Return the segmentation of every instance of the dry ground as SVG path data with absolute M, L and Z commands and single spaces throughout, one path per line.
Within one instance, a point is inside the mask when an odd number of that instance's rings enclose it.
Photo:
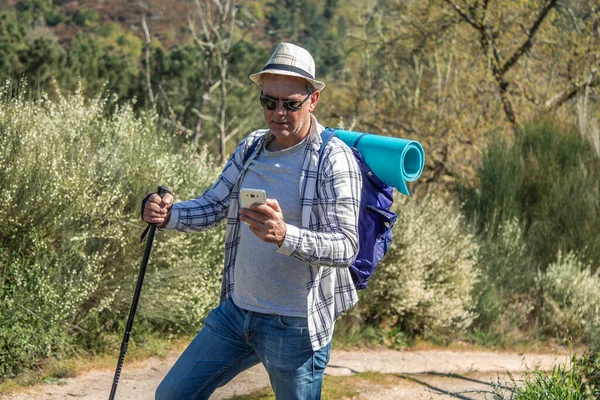
M 550 371 L 555 364 L 568 362 L 567 354 L 523 354 L 485 351 L 409 350 L 400 351 L 384 349 L 354 351 L 334 350 L 326 374 L 333 376 L 348 376 L 369 371 L 385 374 L 368 380 L 358 379 L 356 399 L 491 399 L 491 383 L 503 383 L 508 381 L 507 371 L 518 376 L 528 369 L 538 367 Z M 113 377 L 114 370 L 93 370 L 77 377 L 64 379 L 53 384 L 39 385 L 17 395 L 0 395 L 3 400 L 104 400 L 108 398 Z M 153 394 L 160 381 L 179 355 L 173 351 L 165 359 L 152 358 L 135 365 L 125 365 L 117 393 L 117 399 L 153 399 Z M 213 395 L 213 399 L 229 399 L 236 395 L 246 394 L 269 386 L 268 377 L 263 367 L 259 365 L 240 375 Z

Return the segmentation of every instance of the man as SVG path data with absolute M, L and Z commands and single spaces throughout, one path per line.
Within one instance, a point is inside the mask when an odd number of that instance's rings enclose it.
M 322 127 L 313 115 L 325 84 L 315 79 L 314 59 L 304 48 L 288 43 L 280 43 L 261 72 L 249 76 L 260 88 L 260 100 L 268 128 L 251 133 L 234 152 L 214 185 L 198 198 L 172 205 L 173 197 L 168 193 L 162 200 L 155 194 L 144 205 L 143 219 L 162 228 L 189 232 L 207 229 L 227 218 L 224 269 L 220 305 L 209 313 L 202 329 L 179 358 L 157 389 L 156 399 L 207 399 L 217 387 L 222 386 L 238 374 L 259 362 L 264 364 L 277 399 L 320 399 L 323 373 L 329 358 L 335 319 L 357 302 L 357 296 L 348 267 L 355 259 L 358 248 L 357 225 L 361 185 L 361 174 L 351 150 L 336 138 L 330 140 L 319 159 Z M 266 204 L 254 204 L 249 208 L 239 208 L 240 188 L 264 189 L 269 197 Z

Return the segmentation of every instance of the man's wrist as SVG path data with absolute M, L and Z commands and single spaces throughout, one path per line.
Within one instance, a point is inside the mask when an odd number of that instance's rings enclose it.
M 285 239 L 285 234 L 284 236 L 280 241 L 276 242 L 276 244 L 280 249 L 281 247 L 282 246 Z
M 295 251 L 297 243 L 300 241 L 300 229 L 294 225 L 286 224 L 286 233 L 278 250 L 277 249 L 278 253 L 287 255 L 291 255 Z

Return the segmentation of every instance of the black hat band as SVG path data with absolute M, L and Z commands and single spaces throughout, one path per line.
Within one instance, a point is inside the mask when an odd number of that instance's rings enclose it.
M 287 71 L 296 73 L 305 77 L 313 80 L 315 79 L 311 74 L 304 70 L 300 68 L 284 64 L 268 64 L 263 68 L 263 72 L 265 71 L 274 69 Z

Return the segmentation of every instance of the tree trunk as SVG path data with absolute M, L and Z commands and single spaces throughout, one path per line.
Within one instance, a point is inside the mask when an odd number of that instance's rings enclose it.
M 192 147 L 194 150 L 198 148 L 199 139 L 202 135 L 203 121 L 203 114 L 205 106 L 208 101 L 210 95 L 210 91 L 212 84 L 212 65 L 213 51 L 207 53 L 207 58 L 205 61 L 203 81 L 203 90 L 201 100 L 198 109 L 198 118 L 192 141 Z
M 220 151 L 221 159 L 224 160 L 226 159 L 226 144 L 227 140 L 226 123 L 226 103 L 227 93 L 226 80 L 227 76 L 228 60 L 226 56 L 223 56 L 221 63 L 221 77 L 220 75 L 221 83 L 221 95 L 220 118 Z

